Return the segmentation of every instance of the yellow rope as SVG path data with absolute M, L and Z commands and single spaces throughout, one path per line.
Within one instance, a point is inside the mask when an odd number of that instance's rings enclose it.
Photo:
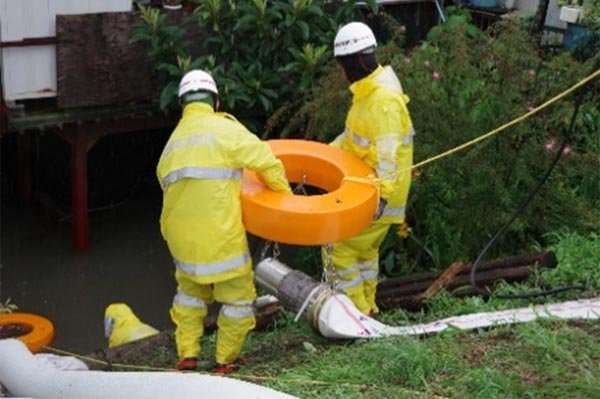
M 360 388 L 369 388 L 369 384 L 359 384 L 349 381 L 339 381 L 333 382 L 318 380 L 313 380 L 297 378 L 286 378 L 234 373 L 229 376 L 237 378 L 258 381 L 264 381 L 281 382 L 328 386 L 341 385 L 345 385 Z M 171 368 L 156 367 L 152 366 L 136 365 L 109 362 L 52 347 L 46 345 L 44 348 L 52 352 L 64 355 L 75 357 L 90 362 L 109 366 L 117 368 L 146 371 L 163 371 L 176 373 L 177 371 Z M 396 389 L 410 393 L 416 397 L 420 398 L 443 399 L 448 399 L 441 396 L 433 395 L 412 390 L 405 388 L 399 387 Z M 217 375 L 219 374 L 197 371 L 187 371 L 183 373 L 190 374 Z
M 380 195 L 380 186 L 381 184 L 380 179 L 375 176 L 371 174 L 370 174 L 365 177 L 357 177 L 347 176 L 342 179 L 342 181 L 347 181 L 368 184 L 376 188 L 377 194 L 378 201 L 379 201 Z
M 463 144 L 442 153 L 429 158 L 410 167 L 400 170 L 400 173 L 403 172 L 418 168 L 432 162 L 445 157 L 466 148 L 492 136 L 526 119 L 576 90 L 586 84 L 600 75 L 600 68 L 593 73 L 574 85 L 527 113 L 485 134 Z

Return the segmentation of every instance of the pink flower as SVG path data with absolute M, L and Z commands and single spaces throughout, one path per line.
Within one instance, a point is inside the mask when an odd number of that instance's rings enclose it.
M 568 156 L 572 151 L 572 150 L 569 146 L 565 146 L 562 152 L 563 157 L 564 156 Z
M 441 77 L 440 73 L 436 71 L 434 71 L 431 76 L 433 80 L 437 80 L 436 81 L 440 79 Z
M 550 139 L 549 141 L 544 144 L 544 148 L 548 151 L 550 151 L 554 149 L 556 145 L 556 140 L 554 139 Z
M 525 107 L 528 112 L 531 112 L 534 108 L 531 102 L 529 101 L 528 101 L 525 103 Z

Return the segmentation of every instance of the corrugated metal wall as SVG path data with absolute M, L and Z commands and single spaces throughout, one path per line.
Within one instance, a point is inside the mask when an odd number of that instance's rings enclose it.
M 0 0 L 0 42 L 15 42 L 33 38 L 55 37 L 55 15 L 60 14 L 75 14 L 123 11 L 130 11 L 132 7 L 132 0 Z M 42 45 L 37 46 L 1 48 L 0 61 L 2 65 L 2 82 L 5 100 L 9 101 L 13 100 L 39 98 L 56 96 L 57 85 L 56 78 L 56 49 L 54 45 Z

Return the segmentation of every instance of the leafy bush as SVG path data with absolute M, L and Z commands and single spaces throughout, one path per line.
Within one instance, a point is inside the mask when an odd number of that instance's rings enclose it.
M 242 118 L 253 118 L 263 122 L 269 114 L 285 105 L 295 107 L 311 94 L 317 79 L 323 72 L 330 54 L 330 50 L 338 25 L 357 16 L 360 11 L 355 6 L 356 0 L 349 1 L 305 0 L 270 1 L 264 0 L 240 1 L 199 0 L 197 8 L 181 27 L 167 26 L 165 15 L 156 10 L 140 7 L 142 23 L 137 26 L 132 36 L 132 41 L 147 41 L 151 45 L 149 54 L 156 62 L 156 67 L 166 83 L 161 96 L 161 108 L 168 109 L 175 106 L 177 84 L 183 74 L 189 69 L 200 68 L 210 71 L 218 83 L 224 108 Z M 184 36 L 192 25 L 196 25 L 205 39 L 195 41 L 192 45 L 185 43 Z M 377 10 L 376 0 L 367 1 L 372 10 Z M 194 59 L 192 54 L 202 54 Z M 254 128 L 263 127 L 255 124 Z

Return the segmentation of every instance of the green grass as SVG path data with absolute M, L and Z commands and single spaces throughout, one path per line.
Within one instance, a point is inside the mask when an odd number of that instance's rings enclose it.
M 547 320 L 469 331 L 449 330 L 425 337 L 395 337 L 373 340 L 329 340 L 322 337 L 303 321 L 293 323 L 293 314 L 285 311 L 268 331 L 251 333 L 242 352 L 246 363 L 235 377 L 266 386 L 306 399 L 440 398 L 600 398 L 600 321 L 575 321 Z M 556 251 L 560 266 L 553 270 L 548 270 L 535 277 L 553 286 L 568 284 L 586 284 L 585 292 L 575 291 L 538 299 L 536 303 L 548 303 L 577 298 L 599 296 L 600 247 L 597 235 L 582 236 L 572 233 L 564 232 L 550 236 L 547 248 Z M 380 321 L 394 325 L 403 325 L 474 312 L 525 306 L 530 303 L 526 300 L 511 300 L 492 298 L 486 301 L 479 297 L 459 298 L 443 293 L 431 299 L 421 312 L 409 312 L 399 309 L 382 313 Z M 145 364 L 164 366 L 175 363 L 174 350 L 163 350 L 145 357 Z M 214 338 L 213 334 L 204 337 L 201 367 L 208 372 L 213 365 Z M 531 290 L 533 282 L 501 287 L 502 292 Z

